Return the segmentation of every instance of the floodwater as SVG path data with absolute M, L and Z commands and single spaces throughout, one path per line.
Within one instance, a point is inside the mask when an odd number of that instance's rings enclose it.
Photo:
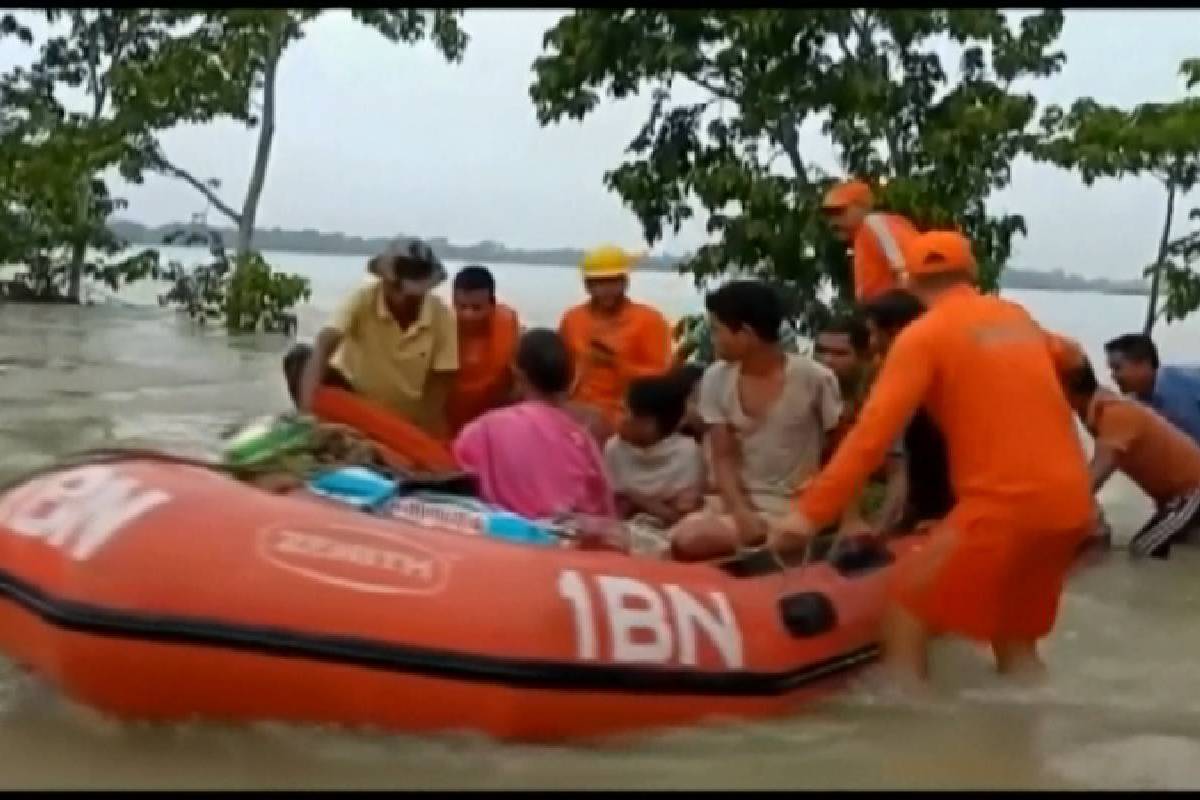
M 76 705 L 7 663 L 0 662 L 0 788 L 740 788 L 1176 788 L 1200 788 L 1200 694 L 1194 690 L 1200 643 L 1195 620 L 1200 607 L 1200 548 L 1178 548 L 1167 563 L 1131 563 L 1119 549 L 1075 576 L 1069 585 L 1057 630 L 1044 648 L 1053 673 L 1047 687 L 1020 690 L 993 677 L 984 654 L 964 645 L 944 644 L 935 651 L 937 699 L 920 705 L 896 705 L 853 690 L 786 720 L 681 731 L 581 748 L 500 745 L 480 738 L 418 738 L 324 727 L 195 723 L 165 726 L 118 722 Z M 123 294 L 126 304 L 78 309 L 0 305 L 0 478 L 12 476 L 69 452 L 110 443 L 153 445 L 184 452 L 204 452 L 233 421 L 287 407 L 277 369 L 286 340 L 268 335 L 226 339 L 154 306 L 151 287 Z M 1016 296 L 1050 327 L 1078 336 L 1098 359 L 1105 338 L 1138 326 L 1142 305 L 1138 299 L 1022 292 Z M 502 292 L 533 324 L 550 324 L 578 291 L 572 270 L 502 266 L 496 270 Z M 301 336 L 310 336 L 332 305 L 361 276 L 361 259 L 279 255 L 274 262 L 314 277 L 315 304 L 301 315 Z M 699 308 L 699 299 L 688 282 L 673 275 L 639 275 L 634 291 L 675 316 Z M 1147 501 L 1122 480 L 1107 487 L 1103 499 L 1120 538 L 1127 537 L 1148 511 Z M 1166 360 L 1197 360 L 1195 323 L 1163 329 L 1159 337 Z

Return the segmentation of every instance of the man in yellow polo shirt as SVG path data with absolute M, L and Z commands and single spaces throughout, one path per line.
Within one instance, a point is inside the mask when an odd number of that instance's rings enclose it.
M 402 239 L 369 262 L 368 271 L 378 279 L 355 290 L 317 336 L 313 346 L 297 345 L 284 358 L 284 368 L 293 400 L 301 411 L 310 409 L 316 388 L 323 383 L 354 391 L 377 404 L 396 412 L 434 437 L 447 437 L 446 402 L 458 365 L 457 329 L 453 312 L 431 291 L 447 274 L 429 246 L 417 239 Z

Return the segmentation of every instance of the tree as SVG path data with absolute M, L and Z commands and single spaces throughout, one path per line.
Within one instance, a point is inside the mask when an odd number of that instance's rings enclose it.
M 60 117 L 54 105 L 26 107 L 30 115 L 8 126 L 0 136 L 0 201 L 4 210 L 0 240 L 0 260 L 24 265 L 25 271 L 10 285 L 8 293 L 22 299 L 80 301 L 82 280 L 85 276 L 100 280 L 116 291 L 121 283 L 148 276 L 156 265 L 157 253 L 148 249 L 123 259 L 111 260 L 126 247 L 103 223 L 124 202 L 109 195 L 105 182 L 96 177 L 97 167 L 122 145 L 112 129 L 70 123 Z
M 78 303 L 84 276 L 99 277 L 115 289 L 119 282 L 148 275 L 156 256 L 148 251 L 116 264 L 89 258 L 88 250 L 99 250 L 107 258 L 123 250 L 125 245 L 107 230 L 107 218 L 125 202 L 111 196 L 102 174 L 115 167 L 128 181 L 140 181 L 146 165 L 144 146 L 157 132 L 183 121 L 203 121 L 235 108 L 243 93 L 235 78 L 247 71 L 239 67 L 236 50 L 210 34 L 191 12 L 147 9 L 47 9 L 41 12 L 52 28 L 30 67 L 16 67 L 0 80 L 0 106 L 6 111 L 0 144 L 7 169 L 0 173 L 9 211 L 18 215 L 22 233 L 19 237 L 30 280 L 42 297 L 60 294 Z M 0 21 L 0 35 L 13 35 L 32 44 L 30 31 L 9 14 Z M 83 109 L 69 110 L 70 95 L 83 92 Z
M 304 28 L 328 9 L 280 10 L 222 10 L 208 12 L 207 23 L 215 28 L 214 37 L 235 44 L 239 51 L 248 54 L 243 64 L 248 68 L 246 90 L 239 107 L 228 115 L 251 126 L 258 125 L 258 137 L 251 177 L 239 212 L 220 198 L 218 182 L 201 180 L 171 161 L 156 142 L 149 152 L 155 169 L 185 182 L 202 194 L 216 210 L 229 219 L 238 229 L 235 251 L 240 260 L 249 252 L 252 244 L 258 207 L 264 186 L 276 125 L 276 94 L 278 67 L 286 48 L 304 37 Z M 390 41 L 414 44 L 428 37 L 449 61 L 460 61 L 468 37 L 458 26 L 460 11 L 443 9 L 428 11 L 412 9 L 356 9 L 351 12 L 356 20 L 374 29 Z M 261 103 L 254 98 L 261 92 Z
M 251 251 L 239 261 L 231 261 L 221 235 L 208 229 L 203 234 L 193 231 L 177 230 L 167 235 L 167 243 L 181 241 L 186 245 L 206 244 L 212 261 L 187 270 L 180 262 L 169 262 L 160 275 L 171 284 L 170 289 L 158 298 L 160 305 L 175 307 L 200 324 L 221 320 L 230 331 L 251 332 L 257 331 L 290 334 L 297 329 L 297 317 L 291 310 L 299 303 L 311 298 L 311 283 L 307 278 L 273 271 L 260 254 Z
M 813 325 L 826 310 L 820 298 L 828 281 L 844 302 L 851 296 L 845 247 L 833 240 L 819 214 L 820 198 L 831 177 L 800 151 L 801 128 L 816 123 L 831 141 L 844 171 L 882 183 L 883 204 L 912 217 L 919 227 L 958 225 L 976 242 L 984 284 L 992 288 L 1024 222 L 1020 216 L 990 214 L 985 205 L 991 191 L 1007 186 L 1012 159 L 1032 147 L 1036 99 L 1012 89 L 1019 78 L 1051 75 L 1062 67 L 1063 54 L 1050 50 L 1063 25 L 1060 12 L 1048 11 L 1023 18 L 1015 32 L 1001 12 L 986 9 L 921 11 L 861 9 L 679 10 L 611 10 L 580 10 L 567 15 L 545 35 L 545 54 L 537 59 L 531 95 L 541 124 L 583 118 L 598 105 L 602 89 L 618 100 L 649 88 L 654 103 L 646 124 L 628 146 L 632 159 L 605 174 L 605 181 L 637 215 L 650 245 L 702 209 L 717 240 L 704 246 L 683 266 L 700 280 L 733 268 L 747 269 L 787 285 Z M 949 39 L 962 49 L 957 77 L 951 77 L 933 46 Z M 674 92 L 683 85 L 699 99 L 681 102 Z
M 1158 319 L 1165 316 L 1169 322 L 1181 318 L 1200 306 L 1200 293 L 1194 287 L 1196 280 L 1190 266 L 1199 252 L 1191 237 L 1171 238 L 1178 200 L 1200 183 L 1200 98 L 1190 97 L 1167 103 L 1144 103 L 1130 110 L 1101 105 L 1090 98 L 1078 99 L 1067 112 L 1056 106 L 1047 109 L 1041 121 L 1046 135 L 1035 151 L 1036 158 L 1078 171 L 1085 184 L 1091 186 L 1097 179 L 1150 176 L 1162 184 L 1166 195 L 1165 215 L 1154 262 L 1143 271 L 1151 280 L 1144 330 L 1149 335 Z M 1200 84 L 1200 58 L 1182 63 L 1180 70 L 1189 91 Z M 1159 303 L 1165 289 L 1165 302 Z

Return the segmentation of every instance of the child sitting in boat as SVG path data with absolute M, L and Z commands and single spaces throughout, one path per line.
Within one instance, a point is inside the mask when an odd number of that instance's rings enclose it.
M 454 442 L 453 452 L 462 468 L 476 474 L 481 499 L 531 519 L 546 519 L 570 513 L 615 517 L 615 500 L 604 469 L 603 458 L 594 437 L 565 406 L 572 376 L 570 358 L 562 339 L 553 330 L 535 329 L 522 334 L 516 352 L 515 379 L 522 401 L 512 406 L 490 411 L 465 426 Z
M 617 434 L 607 441 L 605 459 L 617 498 L 618 510 L 629 519 L 634 552 L 659 555 L 667 550 L 666 530 L 686 515 L 701 508 L 705 477 L 705 469 L 700 446 L 696 440 L 680 432 L 688 400 L 689 386 L 675 374 L 638 379 L 631 383 L 626 395 L 626 412 Z

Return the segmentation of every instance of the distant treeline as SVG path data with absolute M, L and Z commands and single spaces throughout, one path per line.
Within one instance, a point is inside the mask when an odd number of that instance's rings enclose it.
M 376 237 L 366 238 L 336 233 L 324 233 L 310 229 L 296 231 L 276 228 L 266 228 L 255 231 L 254 244 L 258 250 L 338 255 L 353 255 L 372 256 L 384 249 L 393 237 Z M 585 251 L 569 248 L 526 250 L 509 248 L 499 242 L 487 241 L 472 245 L 454 245 L 442 236 L 425 239 L 440 258 L 458 261 L 467 261 L 561 266 L 578 264 Z M 176 230 L 202 230 L 201 226 L 181 223 L 150 228 L 136 222 L 116 220 L 109 227 L 115 234 L 131 243 L 149 245 L 162 244 L 164 237 Z M 668 255 L 648 257 L 643 263 L 645 267 L 658 270 L 672 270 L 681 257 Z M 232 242 L 236 234 L 232 228 L 213 227 L 228 242 Z
M 297 230 L 269 228 L 255 231 L 255 246 L 261 250 L 319 254 L 372 256 L 383 250 L 392 237 L 365 238 L 337 233 L 325 233 L 311 229 Z M 450 260 L 489 263 L 511 263 L 552 266 L 572 266 L 578 264 L 583 254 L 582 250 L 570 248 L 529 250 L 510 248 L 498 242 L 485 241 L 472 245 L 454 245 L 442 236 L 427 240 L 439 257 Z M 1047 272 L 1009 267 L 1000 275 L 1003 288 L 1130 295 L 1147 295 L 1147 285 L 1140 280 L 1114 281 L 1068 274 L 1059 269 Z M 127 220 L 116 220 L 109 226 L 116 235 L 133 244 L 161 245 L 169 234 L 176 231 L 202 231 L 203 227 L 184 223 L 154 227 Z M 668 254 L 649 257 L 642 263 L 644 268 L 672 272 L 683 257 Z M 234 229 L 217 227 L 212 229 L 221 234 L 228 243 L 234 241 Z
M 1008 267 L 1001 273 L 1000 283 L 1003 288 L 1076 292 L 1085 292 L 1121 295 L 1149 295 L 1148 285 L 1143 281 L 1137 280 L 1117 281 L 1095 278 L 1088 278 L 1073 274 L 1068 274 L 1059 269 L 1051 271 L 1037 271 Z

